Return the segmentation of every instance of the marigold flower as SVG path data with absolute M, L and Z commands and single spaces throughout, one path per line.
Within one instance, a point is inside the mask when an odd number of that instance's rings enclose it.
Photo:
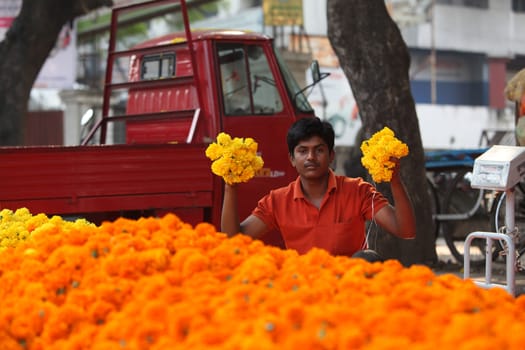
M 363 154 L 361 161 L 363 165 L 369 172 L 375 182 L 389 182 L 392 176 L 392 172 L 395 165 L 390 159 L 392 158 L 401 158 L 409 154 L 408 146 L 395 137 L 393 131 L 387 127 L 384 127 L 383 129 L 375 133 L 370 139 L 363 141 L 360 148 Z
M 70 223 L 57 218 L 42 221 L 31 229 L 30 237 L 0 252 L 0 342 L 2 348 L 26 350 L 91 348 L 96 349 L 311 349 L 467 349 L 481 348 L 522 349 L 525 341 L 524 326 L 525 295 L 515 298 L 501 288 L 485 289 L 451 274 L 436 276 L 427 266 L 415 265 L 407 268 L 396 260 L 370 264 L 363 260 L 331 255 L 320 248 L 301 255 L 291 250 L 281 250 L 244 235 L 229 238 L 205 222 L 193 227 L 171 213 L 161 218 L 121 219 L 94 227 L 80 222 Z M 22 210 L 18 222 L 23 228 L 38 221 Z
M 255 176 L 256 172 L 261 169 L 264 163 L 261 157 L 257 155 L 257 150 L 258 144 L 251 138 L 231 138 L 231 136 L 222 132 L 217 137 L 217 141 L 209 145 L 206 151 L 206 155 L 212 162 L 211 169 L 214 174 L 222 177 L 226 183 L 230 184 L 246 182 Z

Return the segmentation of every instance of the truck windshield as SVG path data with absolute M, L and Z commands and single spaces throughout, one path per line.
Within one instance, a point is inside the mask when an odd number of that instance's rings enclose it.
M 226 115 L 259 115 L 263 114 L 268 115 L 275 114 L 283 110 L 283 104 L 266 56 L 262 47 L 258 45 L 250 45 L 231 43 L 222 43 L 217 45 L 217 52 L 219 60 L 224 107 L 224 111 Z
M 281 56 L 279 50 L 274 48 L 275 55 L 276 55 L 280 70 L 284 78 L 288 92 L 291 98 L 296 100 L 292 101 L 292 102 L 299 111 L 309 113 L 313 112 L 313 109 L 307 99 L 303 92 L 302 94 L 301 89 L 287 66 L 284 60 Z

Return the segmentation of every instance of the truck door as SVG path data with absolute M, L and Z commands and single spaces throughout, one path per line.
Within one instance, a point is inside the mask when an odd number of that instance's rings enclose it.
M 241 184 L 239 195 L 239 207 L 241 220 L 251 213 L 260 198 L 266 194 L 272 189 L 283 186 L 294 180 L 297 175 L 289 161 L 286 140 L 287 129 L 295 118 L 286 89 L 269 43 L 264 44 L 260 43 L 217 43 L 216 46 L 220 76 L 219 87 L 222 112 L 222 129 L 233 137 L 253 137 L 258 143 L 260 153 L 265 163 L 263 169 L 259 175 L 246 184 Z M 276 242 L 278 235 L 274 233 L 264 239 L 268 243 L 281 245 L 281 242 Z

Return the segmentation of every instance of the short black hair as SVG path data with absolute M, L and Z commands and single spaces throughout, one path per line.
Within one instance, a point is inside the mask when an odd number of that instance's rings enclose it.
M 302 141 L 309 139 L 314 136 L 320 136 L 327 145 L 330 151 L 333 151 L 335 135 L 332 125 L 327 121 L 322 120 L 317 117 L 309 117 L 307 118 L 302 118 L 293 123 L 290 127 L 287 134 L 287 142 L 289 154 L 293 156 L 295 147 Z

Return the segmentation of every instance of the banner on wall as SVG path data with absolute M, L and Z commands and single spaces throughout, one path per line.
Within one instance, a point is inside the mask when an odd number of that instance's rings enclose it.
M 77 55 L 74 29 L 66 24 L 60 33 L 54 48 L 52 49 L 37 78 L 34 85 L 35 88 L 70 89 L 74 85 L 76 78 L 76 59 Z M 0 0 L 0 41 L 4 39 L 7 31 L 20 11 L 22 0 Z
M 303 7 L 302 0 L 263 0 L 264 24 L 270 26 L 303 25 Z

